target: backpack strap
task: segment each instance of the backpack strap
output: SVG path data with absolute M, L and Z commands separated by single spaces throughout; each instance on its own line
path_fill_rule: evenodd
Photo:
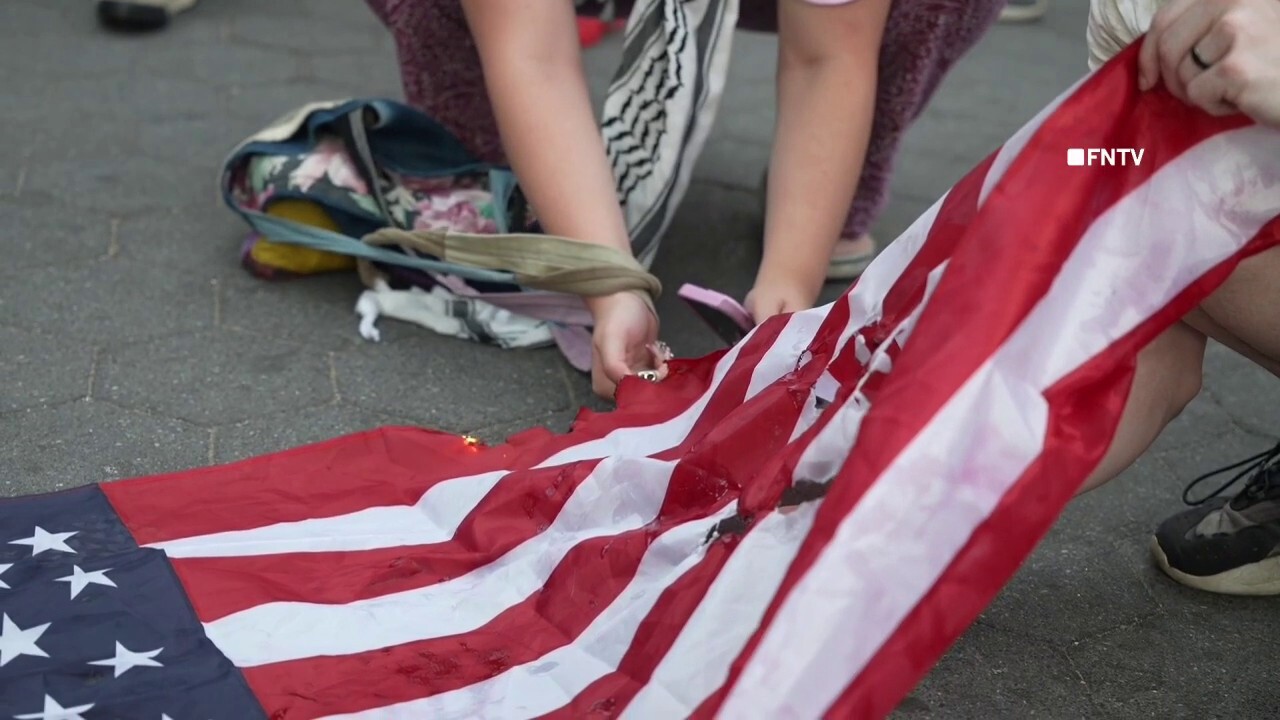
M 270 215 L 246 208 L 238 208 L 239 212 L 254 229 L 275 241 L 300 245 L 324 251 L 356 257 L 359 262 L 378 262 L 394 264 L 435 273 L 451 274 L 471 281 L 515 285 L 519 283 L 513 273 L 418 257 L 375 246 L 345 235 L 277 216 Z
M 384 222 L 390 227 L 401 227 L 392 216 L 384 191 L 381 172 L 374 156 L 367 129 L 374 120 L 374 112 L 369 106 L 361 106 L 346 114 L 340 123 L 334 123 L 337 133 L 351 153 L 357 170 L 369 188 Z M 513 173 L 508 170 L 494 167 L 489 169 L 489 184 L 499 233 L 507 233 L 523 225 L 523 219 L 527 212 L 527 204 Z
M 539 290 L 589 297 L 594 297 L 629 291 L 639 293 L 656 315 L 654 303 L 662 291 L 661 282 L 628 253 L 609 247 L 544 234 L 472 234 L 425 230 L 409 231 L 387 228 L 365 236 L 364 242 L 372 247 L 397 246 L 437 257 L 446 262 L 474 268 L 510 271 L 518 285 Z M 369 285 L 377 281 L 376 271 L 365 263 L 360 263 L 361 278 Z
M 366 128 L 368 113 L 373 112 L 366 106 L 360 106 L 348 113 L 338 122 L 334 123 L 333 128 L 350 152 L 357 171 L 365 182 L 378 208 L 383 221 L 389 226 L 398 227 L 390 211 L 381 180 L 381 175 L 374 159 Z

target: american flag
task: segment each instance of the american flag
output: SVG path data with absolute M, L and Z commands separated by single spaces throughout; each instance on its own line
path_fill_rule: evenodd
M 1101 457 L 1114 433 L 1140 349 L 1218 286 L 1242 258 L 1280 242 L 1280 134 L 1237 118 L 1211 119 L 1162 92 L 1139 94 L 1133 49 L 1065 93 L 959 183 L 894 243 L 850 292 L 829 306 L 766 322 L 732 350 L 681 363 L 663 383 L 624 382 L 615 412 L 582 415 L 567 436 L 534 430 L 491 448 L 433 430 L 389 427 L 233 464 L 0 501 L 0 715 L 24 719 L 473 718 L 593 717 L 858 718 L 888 715 L 1009 579 Z M 1141 165 L 1068 167 L 1066 150 L 1072 148 L 1142 148 Z

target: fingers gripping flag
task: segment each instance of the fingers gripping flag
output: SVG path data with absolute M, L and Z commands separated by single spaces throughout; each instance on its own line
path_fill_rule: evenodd
M 1243 258 L 1280 242 L 1280 134 L 1237 119 L 1211 119 L 1162 93 L 1138 94 L 1133 49 L 1068 91 L 962 180 L 884 253 L 851 292 L 827 307 L 769 321 L 726 353 L 679 364 L 661 385 L 624 382 L 615 413 L 582 415 L 568 436 L 532 431 L 491 449 L 431 431 L 389 427 L 230 465 L 0 501 L 0 716 L 23 718 L 220 718 L 879 717 L 891 711 L 1009 579 L 1102 456 L 1112 437 L 1132 380 L 1137 352 L 1220 284 Z M 1143 148 L 1140 165 L 1068 167 L 1066 149 Z

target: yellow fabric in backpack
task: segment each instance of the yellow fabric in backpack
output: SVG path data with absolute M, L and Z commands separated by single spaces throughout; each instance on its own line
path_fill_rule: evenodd
M 314 249 L 294 244 L 278 242 L 265 237 L 251 248 L 250 255 L 256 263 L 286 272 L 302 275 L 351 270 L 356 269 L 356 261 L 354 257 Z M 309 201 L 292 199 L 281 199 L 270 203 L 266 214 L 336 232 L 340 229 L 323 208 Z

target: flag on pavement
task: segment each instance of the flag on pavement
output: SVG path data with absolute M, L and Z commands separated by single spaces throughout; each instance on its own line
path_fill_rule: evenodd
M 831 305 L 766 322 L 733 349 L 679 364 L 663 383 L 624 382 L 614 413 L 584 413 L 567 436 L 532 430 L 492 449 L 446 433 L 388 427 L 228 465 L 0 501 L 0 716 L 29 719 L 467 718 L 600 717 L 883 717 L 906 695 L 1015 572 L 1101 457 L 1116 429 L 1140 349 L 1220 284 L 1242 258 L 1280 242 L 1280 134 L 1237 118 L 1209 118 L 1163 93 L 1138 93 L 1133 48 L 1063 95 L 969 174 L 886 250 L 853 289 Z M 1122 164 L 1100 164 L 1115 149 L 1135 149 Z M 1084 149 L 1085 165 L 1067 165 L 1072 148 Z

